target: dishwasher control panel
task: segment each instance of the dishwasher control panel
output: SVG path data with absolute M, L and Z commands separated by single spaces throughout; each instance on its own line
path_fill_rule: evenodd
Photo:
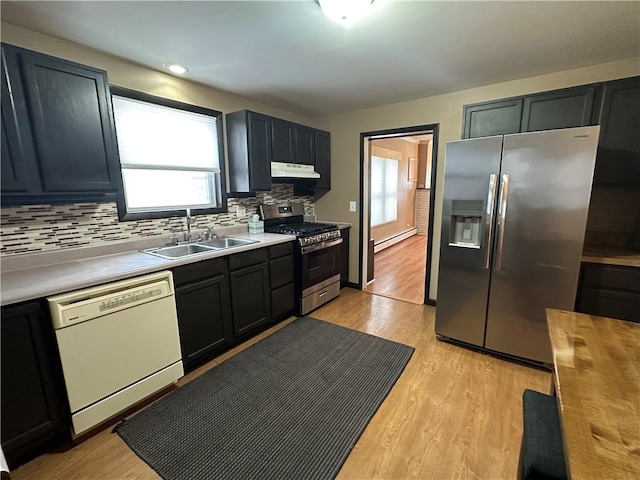
M 122 306 L 129 306 L 134 304 L 138 304 L 142 301 L 156 297 L 162 296 L 166 293 L 166 289 L 163 289 L 161 284 L 156 286 L 143 288 L 132 291 L 130 290 L 118 296 L 103 300 L 99 303 L 99 310 L 102 312 L 107 312 Z
M 54 329 L 60 329 L 122 310 L 133 307 L 165 297 L 174 295 L 174 288 L 171 272 L 166 271 L 100 286 L 72 292 L 48 298 Z

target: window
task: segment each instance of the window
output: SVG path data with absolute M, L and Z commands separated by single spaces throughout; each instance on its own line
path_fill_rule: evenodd
M 226 197 L 224 181 L 221 113 L 216 111 L 112 86 L 112 99 L 122 175 L 123 187 L 118 195 L 118 211 L 121 219 L 161 218 L 177 214 L 187 208 L 196 209 L 203 213 L 226 212 Z
M 371 167 L 371 226 L 376 226 L 388 222 L 395 221 L 397 217 L 398 191 L 398 168 L 399 162 L 394 159 L 372 156 Z

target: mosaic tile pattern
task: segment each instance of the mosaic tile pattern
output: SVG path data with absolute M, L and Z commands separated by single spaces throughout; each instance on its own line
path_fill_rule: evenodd
M 158 219 L 119 222 L 115 203 L 84 203 L 64 205 L 36 205 L 2 208 L 0 222 L 0 256 L 29 252 L 36 252 L 98 244 L 110 241 L 132 239 L 158 235 L 165 235 L 182 231 L 185 224 L 184 216 Z M 259 192 L 255 198 L 228 199 L 228 213 L 193 216 L 192 228 L 196 230 L 247 223 L 252 214 L 257 213 L 257 207 L 261 204 L 273 204 L 282 202 L 299 201 L 304 202 L 305 214 L 314 214 L 313 196 L 294 196 L 293 185 L 283 184 L 275 186 L 270 192 Z M 236 214 L 236 206 L 246 206 L 246 216 L 238 218 Z

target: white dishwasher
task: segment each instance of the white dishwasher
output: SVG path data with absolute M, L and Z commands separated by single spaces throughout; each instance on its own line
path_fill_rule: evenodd
M 48 299 L 57 341 L 72 418 L 73 434 L 77 436 L 174 382 L 183 375 L 173 280 L 170 270 L 55 296 Z

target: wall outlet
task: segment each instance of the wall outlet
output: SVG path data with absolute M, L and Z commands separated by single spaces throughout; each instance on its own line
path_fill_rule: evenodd
M 356 201 L 350 201 L 349 204 L 349 211 L 352 212 L 356 212 Z
M 239 218 L 245 217 L 247 212 L 246 211 L 246 206 L 237 205 L 236 208 L 236 216 Z

